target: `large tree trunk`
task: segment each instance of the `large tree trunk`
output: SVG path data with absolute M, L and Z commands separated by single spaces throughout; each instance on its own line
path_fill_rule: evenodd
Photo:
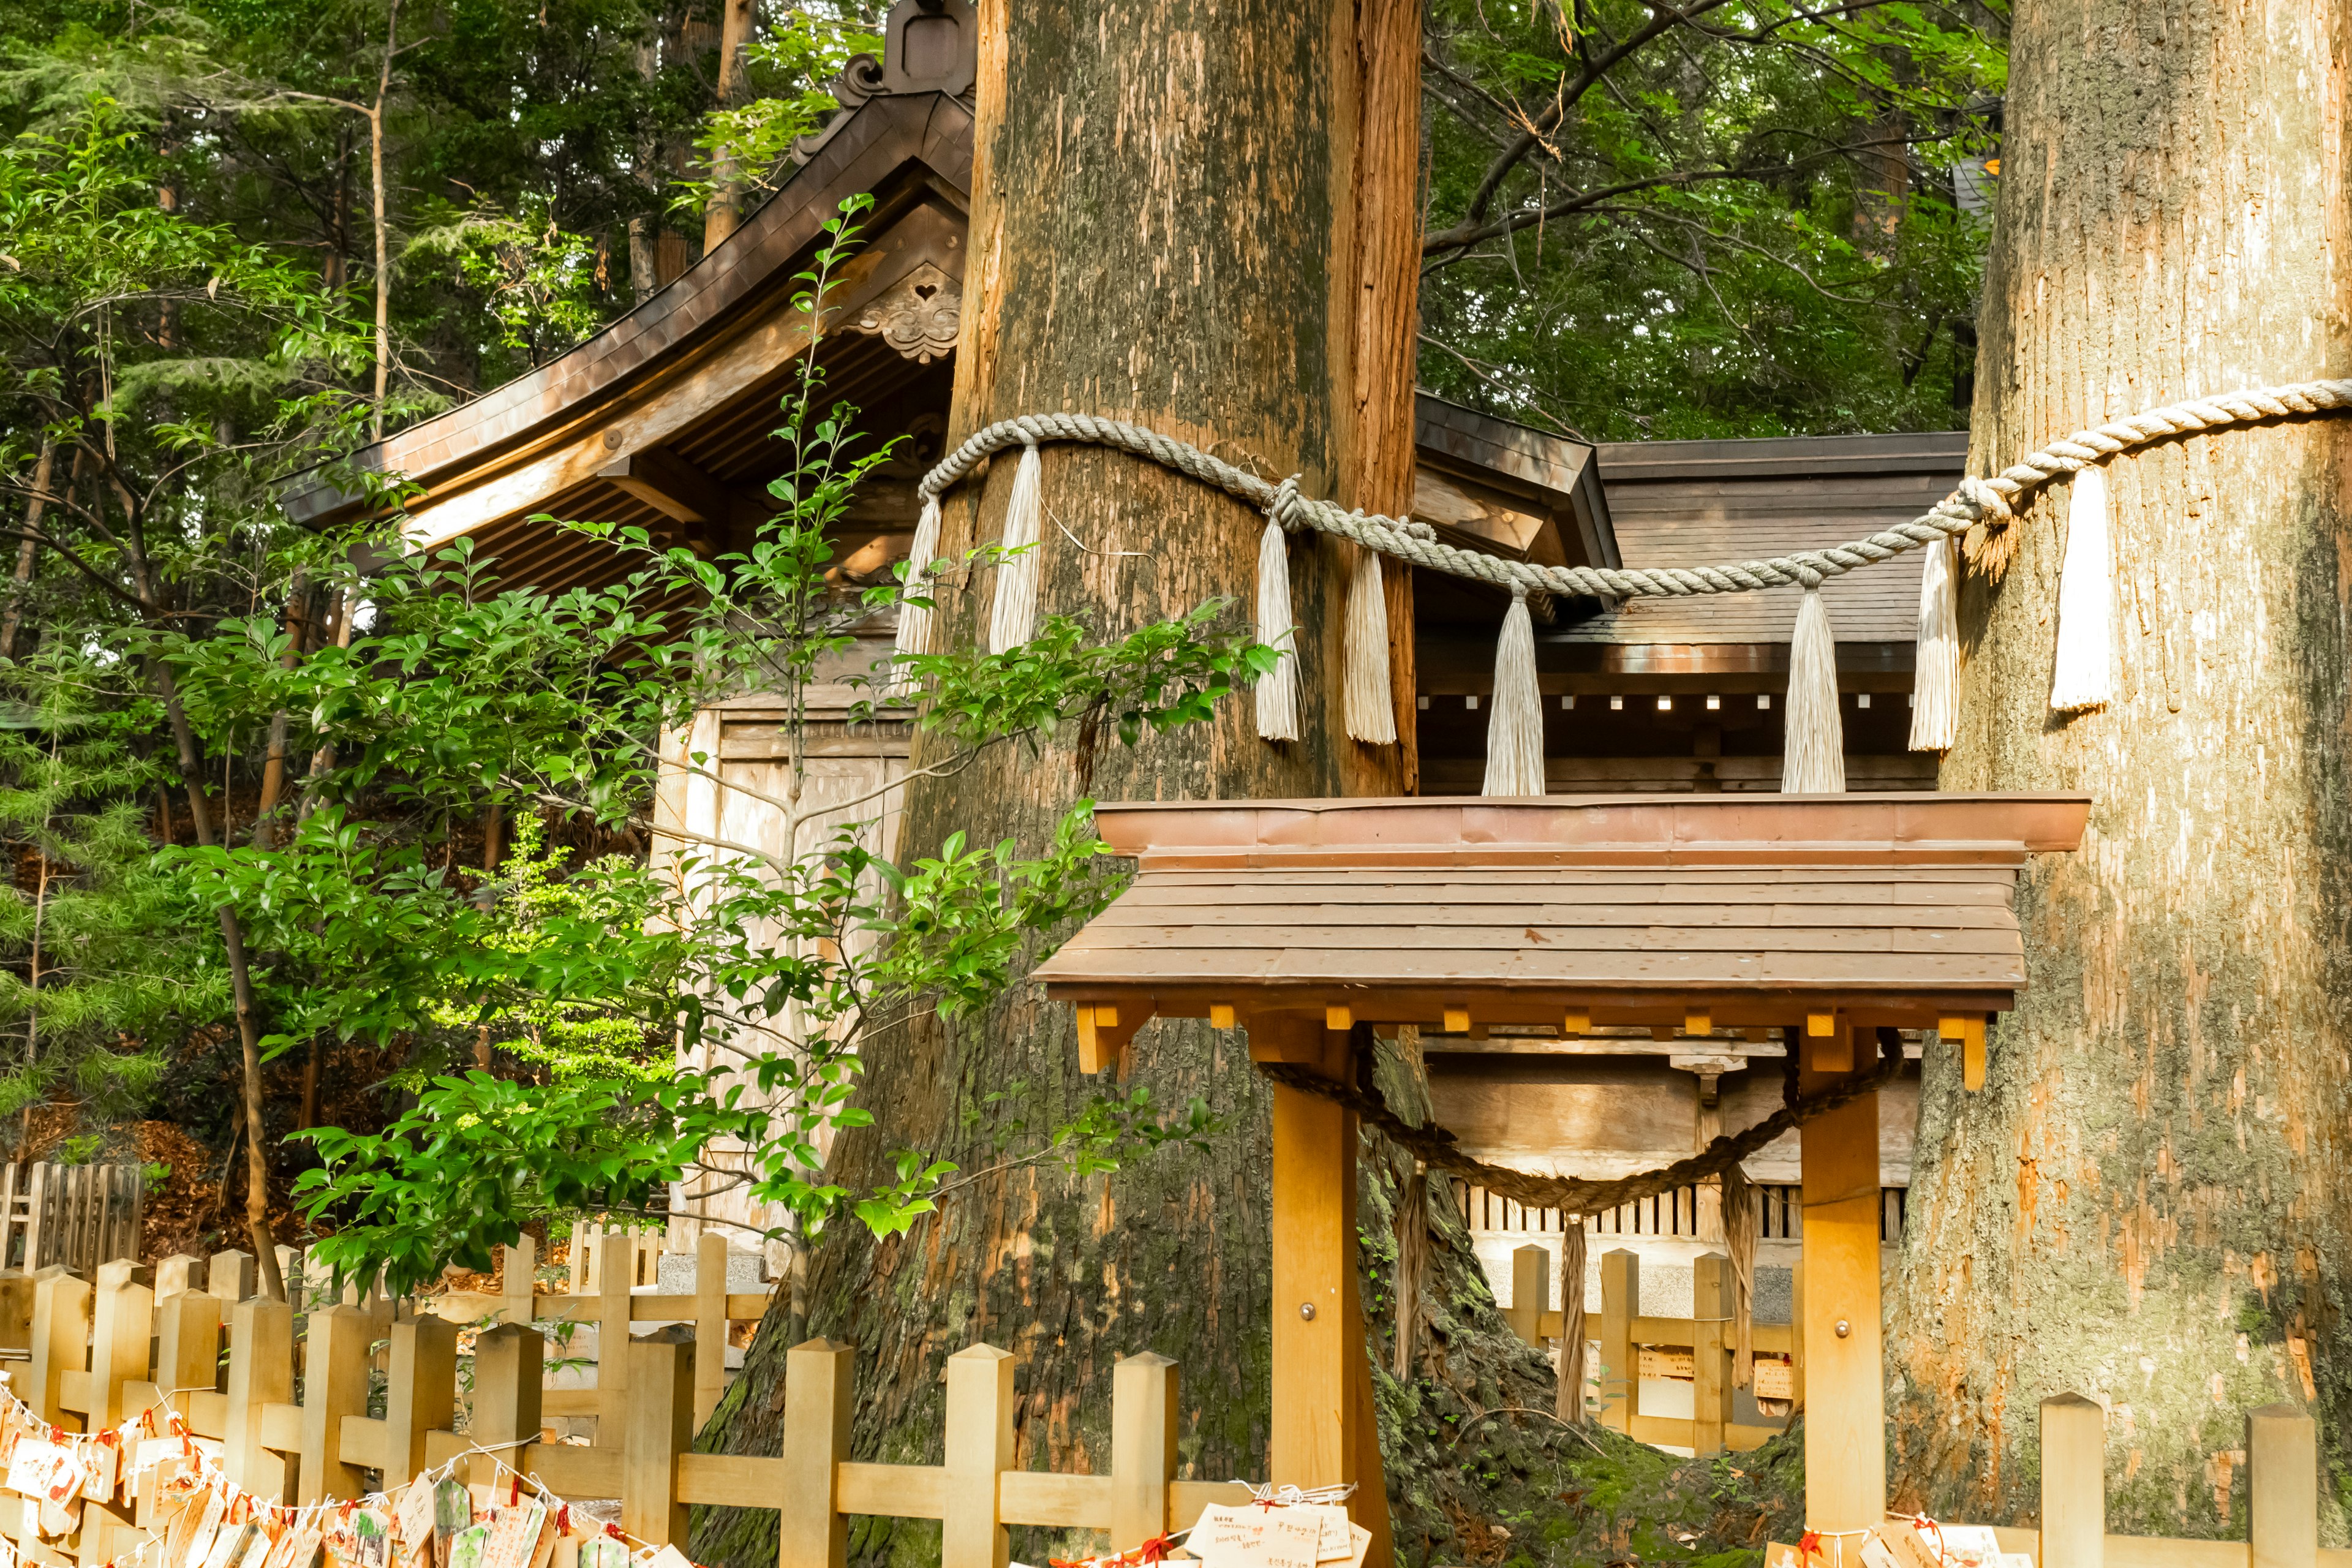
M 1132 0 L 1047 4 L 983 6 L 971 249 L 952 437 L 1016 413 L 1074 408 L 1139 421 L 1357 504 L 1401 506 L 1410 488 L 1410 380 L 1375 394 L 1359 384 L 1357 311 L 1380 310 L 1410 337 L 1413 202 L 1357 213 L 1359 162 L 1397 158 L 1410 181 L 1414 134 L 1359 142 L 1361 71 L 1355 5 Z M 855 1189 L 890 1179 L 889 1151 L 911 1143 L 979 1171 L 1029 1147 L 1102 1090 L 1147 1087 L 1164 1108 L 1202 1095 L 1230 1120 L 1209 1154 L 1173 1150 L 1083 1182 L 1034 1165 L 982 1178 L 899 1238 L 877 1244 L 845 1225 L 814 1253 L 798 1318 L 771 1313 L 704 1443 L 734 1451 L 774 1450 L 784 1348 L 805 1333 L 858 1346 L 858 1456 L 935 1462 L 940 1441 L 942 1357 L 981 1340 L 1015 1352 L 1022 1404 L 1017 1463 L 1028 1468 L 1100 1468 L 1108 1459 L 1109 1369 L 1119 1356 L 1150 1349 L 1180 1362 L 1186 1474 L 1262 1477 L 1269 1427 L 1269 1098 L 1240 1039 L 1196 1022 L 1156 1021 L 1133 1044 L 1125 1084 L 1098 1084 L 1077 1075 L 1070 1011 L 1022 991 L 985 1019 L 952 1028 L 929 1017 L 870 1043 L 862 1096 L 877 1124 L 842 1137 L 833 1174 Z M 1338 701 L 1345 560 L 1327 542 L 1292 543 L 1305 741 L 1278 746 L 1257 740 L 1246 696 L 1227 703 L 1213 723 L 1127 751 L 1108 737 L 1090 759 L 1059 744 L 910 788 L 900 858 L 927 855 L 951 831 L 1037 847 L 1075 798 L 1233 798 L 1398 791 L 1405 752 L 1346 741 Z M 1106 638 L 1223 595 L 1246 617 L 1263 518 L 1231 499 L 1118 453 L 1059 445 L 1045 449 L 1041 609 L 1086 616 Z M 1548 1408 L 1541 1363 L 1505 1336 L 1462 1246 L 1446 1243 L 1433 1329 L 1489 1401 Z M 941 554 L 998 538 L 1013 471 L 1010 461 L 946 499 Z M 740 1565 L 772 1558 L 773 1515 L 754 1512 L 701 1521 L 696 1559 Z M 856 1538 L 860 1561 L 936 1561 L 936 1528 L 870 1520 Z M 968 645 L 985 628 L 992 573 L 941 593 L 940 625 Z M 1412 81 L 1418 29 L 1384 14 L 1364 39 L 1404 39 L 1403 79 Z M 1388 1226 L 1384 1163 L 1365 1224 Z M 1413 113 L 1418 99 L 1390 79 L 1381 100 Z M 1410 377 L 1411 349 L 1384 358 L 1389 379 Z M 1393 244 L 1406 258 L 1402 272 L 1367 249 Z
M 2063 721 L 2047 711 L 2067 497 L 2060 485 L 1977 550 L 1961 601 L 1969 654 L 1958 742 L 1940 773 L 1944 789 L 2085 789 L 2096 799 L 2082 851 L 2038 864 L 2019 889 L 2031 983 L 1995 1035 L 1988 1088 L 1968 1096 L 1949 1058 L 1928 1061 L 1909 1223 L 1887 1316 L 1895 1498 L 1942 1514 L 2022 1524 L 2036 1512 L 2036 1404 L 2068 1389 L 2106 1401 L 2111 1530 L 2206 1537 L 2245 1529 L 2244 1411 L 2279 1399 L 2314 1406 L 2336 1465 L 2352 1410 L 2343 1180 L 2352 819 L 2346 804 L 2347 584 L 2352 515 L 2341 422 L 2305 421 L 2167 442 L 2109 463 L 2116 577 L 2116 699 L 2105 710 Z M 1972 472 L 1992 471 L 2066 430 L 2186 395 L 2347 373 L 2347 0 L 2296 0 L 2253 10 L 2162 0 L 2031 1 L 2017 9 L 2009 139 L 1985 308 Z

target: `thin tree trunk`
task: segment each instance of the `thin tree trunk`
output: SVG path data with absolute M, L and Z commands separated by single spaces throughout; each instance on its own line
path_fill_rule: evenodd
M 14 589 L 4 615 L 0 613 L 0 658 L 13 658 L 16 636 L 21 623 L 24 596 L 32 579 L 38 544 L 29 537 L 20 543 L 13 577 Z M 55 438 L 45 434 L 36 466 L 33 495 L 27 504 L 26 532 L 37 533 L 46 510 L 55 454 Z
M 371 141 L 373 214 L 375 264 L 373 405 L 371 420 L 371 439 L 382 440 L 389 364 L 389 307 L 390 290 L 387 199 L 384 168 L 384 118 L 392 70 L 398 51 L 396 45 L 399 0 L 390 0 L 378 91 L 372 109 L 367 111 Z
M 283 792 L 290 719 L 286 710 L 274 711 L 268 731 L 264 773 L 255 817 L 252 842 L 257 848 L 273 848 L 276 837 L 273 818 Z M 307 652 L 312 625 L 310 613 L 310 585 L 307 571 L 294 572 L 287 597 L 288 644 L 280 667 L 290 671 L 297 668 Z
M 2036 1510 L 2036 1403 L 2071 1390 L 2108 1405 L 2108 1529 L 2126 1534 L 2243 1538 L 2245 1411 L 2278 1400 L 2316 1409 L 2325 1478 L 2352 1461 L 2352 1349 L 2341 1307 L 2352 1287 L 2344 1182 L 2352 1044 L 2352 804 L 2347 793 L 2352 463 L 2341 423 L 2306 420 L 2168 441 L 2106 464 L 2116 579 L 2116 699 L 2102 710 L 2060 719 L 2047 709 L 2069 489 L 2047 489 L 2013 525 L 1978 542 L 1960 600 L 1968 663 L 1958 741 L 1939 776 L 1944 789 L 2084 789 L 2095 801 L 2081 852 L 2035 863 L 2017 891 L 2030 983 L 1993 1035 L 1987 1088 L 1968 1095 L 1947 1052 L 1927 1061 L 1908 1221 L 1886 1316 L 1896 1506 L 1990 1522 L 2029 1523 Z M 2352 371 L 2352 219 L 2342 61 L 2352 57 L 2352 2 L 2306 0 L 2247 11 L 2168 0 L 2028 1 L 2016 9 L 2003 184 L 1986 289 L 1970 472 L 1989 473 L 2067 430 L 2184 396 Z
M 754 0 L 724 0 L 716 96 L 721 109 L 738 108 L 748 95 L 744 56 L 754 25 Z M 707 255 L 740 226 L 746 187 L 733 148 L 723 143 L 715 150 L 712 171 L 713 187 L 707 205 L 703 248 Z

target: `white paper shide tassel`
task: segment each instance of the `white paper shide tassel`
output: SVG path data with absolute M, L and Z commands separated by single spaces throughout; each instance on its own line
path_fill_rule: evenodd
M 1782 792 L 1793 794 L 1843 793 L 1845 786 L 1833 634 L 1819 591 L 1810 585 L 1803 592 L 1792 638 L 1785 728 Z
M 1295 643 L 1295 622 L 1287 563 L 1287 541 L 1280 527 L 1270 516 L 1262 535 L 1258 564 L 1255 614 L 1255 640 L 1279 650 L 1276 667 L 1257 679 L 1255 689 L 1256 731 L 1261 740 L 1288 742 L 1298 740 L 1297 658 Z
M 1027 642 L 1034 636 L 1041 562 L 1038 545 L 1042 529 L 1042 468 L 1037 447 L 1025 443 L 1016 471 L 1001 538 L 1001 548 L 1007 552 L 1019 551 L 1000 560 L 991 620 L 989 646 L 991 653 L 1002 653 Z
M 938 555 L 940 529 L 940 507 L 936 494 L 924 501 L 909 553 L 903 586 L 904 595 L 928 597 L 932 591 L 927 573 Z M 899 659 L 930 652 L 934 612 L 932 606 L 901 600 L 895 648 Z M 885 694 L 898 699 L 910 694 L 916 682 L 903 663 L 895 669 Z
M 2111 700 L 2114 688 L 2113 623 L 2113 583 L 2106 488 L 2103 469 L 2092 465 L 2077 471 L 2070 484 L 2066 545 L 2061 571 L 2056 650 L 2049 706 L 2054 712 L 2068 713 L 2102 707 Z
M 1948 535 L 1927 547 L 1922 580 L 1915 651 L 1915 682 L 1909 749 L 1916 752 L 1943 752 L 1955 744 L 1959 650 L 1957 626 L 1956 542 Z
M 1499 637 L 1486 735 L 1486 766 L 1482 792 L 1485 796 L 1540 797 L 1546 791 L 1541 701 L 1538 683 L 1532 623 L 1524 591 L 1516 590 Z
M 1389 635 L 1380 553 L 1360 547 L 1347 594 L 1343 645 L 1343 694 L 1347 730 L 1352 740 L 1370 744 L 1394 744 L 1398 739 L 1391 691 Z

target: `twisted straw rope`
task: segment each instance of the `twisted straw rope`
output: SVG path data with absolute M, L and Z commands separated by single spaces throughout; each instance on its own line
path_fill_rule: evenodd
M 2109 457 L 2168 437 L 2352 408 L 2352 380 L 2326 379 L 2244 391 L 2174 404 L 2073 434 L 2043 447 L 1990 479 L 1968 479 L 1927 514 L 1847 543 L 1770 558 L 1694 568 L 1556 567 L 1507 559 L 1444 545 L 1428 523 L 1340 509 L 1298 493 L 1296 476 L 1273 485 L 1184 442 L 1137 425 L 1081 414 L 1024 415 L 983 427 L 925 475 L 918 497 L 927 502 L 965 476 L 987 457 L 1010 447 L 1055 441 L 1082 442 L 1128 451 L 1244 500 L 1290 531 L 1314 529 L 1412 563 L 1523 592 L 1622 598 L 1737 593 L 1796 584 L 1804 587 L 1962 532 L 1981 521 L 2008 519 L 2030 490 Z

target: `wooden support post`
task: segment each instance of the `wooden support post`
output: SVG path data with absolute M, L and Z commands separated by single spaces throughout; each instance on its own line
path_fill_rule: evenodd
M 1986 1082 L 1987 1069 L 1986 1039 L 1987 1019 L 1981 1015 L 1973 1015 L 1963 1020 L 1962 1051 L 1964 1089 L 1969 1091 L 1980 1090 Z
M 517 1324 L 503 1324 L 478 1335 L 475 1349 L 475 1380 L 469 1426 L 471 1441 L 487 1452 L 473 1458 L 468 1478 L 474 1484 L 495 1484 L 499 1461 L 520 1470 L 520 1443 L 538 1440 L 541 1428 L 541 1402 L 545 1342 L 536 1328 Z M 616 1425 L 610 1435 L 617 1447 L 625 1429 Z
M 1707 1456 L 1723 1451 L 1733 1415 L 1732 1371 L 1734 1294 L 1730 1260 L 1725 1254 L 1707 1253 L 1694 1260 L 1694 1402 L 1693 1447 L 1696 1456 Z
M 687 1506 L 677 1498 L 677 1457 L 689 1447 L 693 1437 L 693 1404 L 697 1344 L 660 1339 L 627 1342 L 632 1397 L 625 1442 L 621 1527 L 624 1532 L 654 1546 L 685 1542 L 688 1520 Z
M 694 1426 L 698 1429 L 709 1419 L 725 1390 L 730 1330 L 727 1308 L 729 1247 L 725 1235 L 706 1228 L 697 1243 L 694 1320 L 697 1352 L 694 1370 L 693 1407 Z
M 1789 1420 L 1793 1422 L 1803 1406 L 1806 1390 L 1806 1362 L 1804 1331 L 1804 1268 L 1801 1258 L 1791 1268 L 1791 1289 L 1790 1334 L 1792 1408 Z
M 110 1262 L 100 1268 L 100 1287 L 95 1293 L 92 1315 L 89 1395 L 87 1429 L 94 1432 L 120 1426 L 126 1413 L 121 1407 L 124 1384 L 147 1380 L 154 1326 L 153 1292 L 148 1286 L 130 1280 L 131 1264 Z
M 2105 1527 L 2104 1410 L 2097 1403 L 2071 1392 L 2043 1399 L 2040 1406 L 2040 1436 L 2042 1452 L 2039 1568 L 2103 1568 Z
M 31 1336 L 33 1352 L 23 1398 L 44 1424 L 80 1429 L 78 1419 L 65 1415 L 59 1404 L 65 1373 L 87 1367 L 92 1313 L 92 1291 L 89 1283 L 61 1269 L 38 1280 L 35 1288 Z
M 1147 1352 L 1123 1358 L 1114 1368 L 1112 1470 L 1113 1497 L 1109 1542 L 1113 1552 L 1129 1552 L 1167 1531 L 1170 1488 L 1178 1468 L 1178 1363 L 1171 1358 Z
M 628 1395 L 631 1295 L 635 1268 L 635 1238 L 618 1230 L 607 1229 L 597 1239 L 594 1266 L 601 1307 L 597 1331 L 597 1395 L 598 1415 L 595 1446 L 618 1448 L 624 1445 L 628 1415 Z
M 570 1247 L 568 1291 L 575 1295 L 595 1294 L 598 1290 L 593 1260 L 600 1232 L 594 1221 L 583 1220 L 576 1223 L 572 1230 Z
M 359 1497 L 366 1491 L 360 1467 L 342 1461 L 341 1430 L 344 1417 L 366 1415 L 369 1387 L 368 1352 L 373 1325 L 367 1313 L 356 1306 L 337 1305 L 308 1313 L 300 1425 L 301 1461 L 298 1474 L 299 1502 L 306 1504 Z
M 1533 1346 L 1540 1343 L 1543 1316 L 1549 1310 L 1549 1255 L 1544 1247 L 1530 1243 L 1513 1251 L 1513 1302 L 1502 1314 L 1522 1341 Z
M 835 1510 L 837 1466 L 849 1458 L 856 1353 L 854 1348 L 817 1338 L 794 1347 L 788 1352 L 782 1455 L 779 1568 L 846 1568 L 846 1517 Z
M 254 1296 L 257 1267 L 253 1255 L 236 1250 L 226 1250 L 213 1254 L 208 1265 L 206 1289 L 227 1304 L 233 1306 Z
M 457 1325 L 436 1316 L 427 1315 L 401 1321 L 391 1328 L 387 1384 L 384 1479 L 387 1489 L 413 1477 L 426 1466 L 427 1434 L 454 1428 L 457 1369 Z
M 287 1468 L 283 1456 L 263 1447 L 263 1406 L 291 1402 L 293 1394 L 293 1310 L 290 1303 L 249 1295 L 236 1303 L 231 1311 L 231 1355 L 227 1383 L 224 1467 L 231 1482 L 268 1500 L 286 1501 Z M 212 1278 L 216 1289 L 224 1277 L 216 1256 Z
M 304 1252 L 289 1245 L 281 1244 L 274 1248 L 288 1300 L 299 1313 L 303 1313 L 310 1303 L 310 1289 Z
M 2314 1418 L 2294 1405 L 2275 1404 L 2255 1409 L 2247 1415 L 2247 1447 L 2249 1468 L 2251 1568 L 2315 1568 L 2317 1552 L 2318 1460 Z
M 31 1331 L 36 1280 L 28 1274 L 19 1271 L 0 1272 L 0 1348 L 29 1352 L 32 1342 Z
M 1808 1528 L 1824 1532 L 1858 1531 L 1881 1522 L 1885 1512 L 1884 1382 L 1882 1350 L 1879 1150 L 1877 1096 L 1873 1091 L 1810 1121 L 1801 1133 L 1806 1290 L 1802 1311 L 1807 1356 L 1805 1433 Z M 1840 1020 L 1833 1040 L 1808 1039 L 1817 1058 L 1837 1055 L 1823 1047 L 1839 1043 L 1849 1067 L 1857 1058 L 1850 1029 Z M 1809 1062 L 1800 1079 L 1803 1093 L 1825 1089 L 1841 1074 L 1824 1074 Z
M 1391 1553 L 1385 1489 L 1377 1442 L 1357 1278 L 1355 1116 L 1326 1099 L 1277 1084 L 1274 1086 L 1272 1115 L 1272 1302 L 1273 1415 L 1268 1480 L 1305 1488 L 1354 1482 L 1349 1515 L 1374 1535 L 1367 1561 L 1386 1564 Z M 1251 1034 L 1254 1056 L 1270 1050 L 1343 1083 L 1350 1078 L 1352 1037 L 1324 1032 L 1318 1018 L 1260 1019 Z
M 1633 1338 L 1633 1319 L 1639 1314 L 1639 1257 L 1630 1250 L 1617 1249 L 1604 1254 L 1601 1266 L 1603 1301 L 1601 1331 L 1601 1384 L 1603 1425 L 1629 1435 L 1639 1408 L 1639 1372 Z
M 503 1321 L 530 1325 L 535 1321 L 535 1288 L 538 1259 L 536 1239 L 526 1234 L 503 1248 L 500 1276 Z
M 156 1310 L 157 1344 L 153 1382 L 171 1407 L 185 1416 L 192 1408 L 192 1393 L 217 1387 L 223 1307 L 218 1299 L 200 1290 L 184 1290 L 163 1300 Z
M 1015 1432 L 1013 1353 L 978 1343 L 949 1358 L 946 1372 L 946 1479 L 940 1568 L 1008 1568 L 1009 1535 L 998 1521 L 1000 1474 L 1012 1467 Z

